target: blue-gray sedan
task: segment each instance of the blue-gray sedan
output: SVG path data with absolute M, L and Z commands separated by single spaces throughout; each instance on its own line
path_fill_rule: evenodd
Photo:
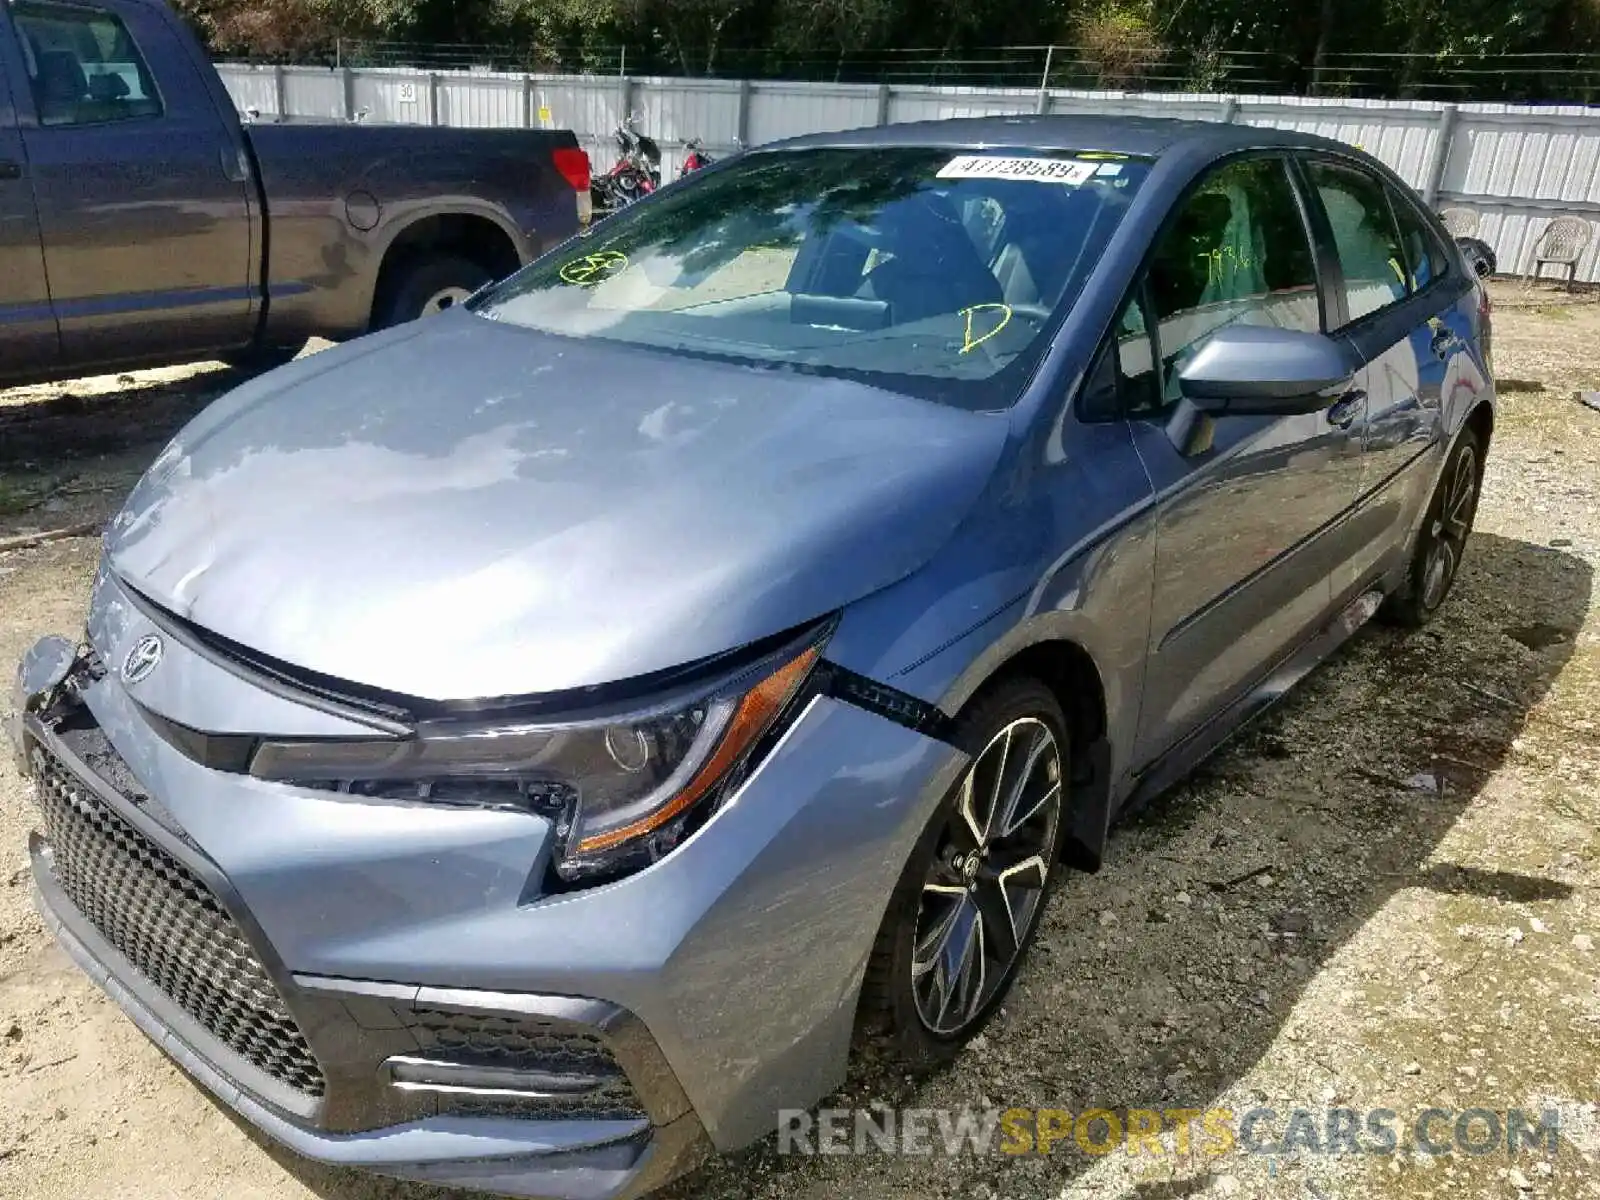
M 41 807 L 33 870 L 43 912 L 69 953 L 193 1076 L 270 1135 L 305 1155 L 396 1175 L 568 1200 L 638 1195 L 716 1149 L 744 1146 L 840 1083 L 852 1045 L 871 1037 L 917 1067 L 947 1061 L 991 1016 L 1020 967 L 1052 885 L 1068 868 L 1097 868 L 1113 817 L 1172 781 L 1377 613 L 1415 627 L 1445 603 L 1468 540 L 1493 423 L 1487 297 L 1431 213 L 1380 163 L 1343 145 L 1289 132 L 1151 121 L 1026 118 L 894 127 L 791 141 L 716 165 L 605 221 L 454 311 L 311 357 L 245 385 L 204 412 L 159 457 L 109 531 L 83 646 L 46 639 L 21 668 L 14 734 Z

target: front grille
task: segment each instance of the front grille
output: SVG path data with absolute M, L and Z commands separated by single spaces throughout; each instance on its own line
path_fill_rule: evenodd
M 313 1053 L 249 943 L 203 882 L 109 807 L 56 756 L 35 745 L 32 760 L 54 877 L 68 898 L 137 971 L 232 1050 L 282 1084 L 312 1098 L 324 1094 L 324 1076 Z
M 433 1009 L 417 1009 L 408 1020 L 423 1057 L 456 1063 L 559 1075 L 589 1076 L 596 1085 L 587 1091 L 547 1096 L 480 1096 L 443 1092 L 438 1094 L 439 1112 L 459 1115 L 524 1117 L 530 1119 L 638 1119 L 647 1116 L 627 1078 L 601 1036 L 535 1018 L 459 1013 Z

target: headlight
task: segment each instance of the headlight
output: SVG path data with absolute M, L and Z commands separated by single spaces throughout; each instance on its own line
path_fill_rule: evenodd
M 77 647 L 66 639 L 52 635 L 41 639 L 28 650 L 18 665 L 11 691 L 11 713 L 3 718 L 6 734 L 12 745 L 13 755 L 19 774 L 26 776 L 31 773 L 23 742 L 23 722 L 26 714 L 48 699 L 67 678 L 77 660 Z
M 650 863 L 674 847 L 691 827 L 691 819 L 708 811 L 802 687 L 819 658 L 822 640 L 811 636 L 797 649 L 794 643 L 734 675 L 642 710 L 566 722 L 470 724 L 460 720 L 423 722 L 409 739 L 263 742 L 251 760 L 250 773 L 261 778 L 362 795 L 531 810 L 552 819 L 557 837 L 556 871 L 566 881 L 616 874 Z

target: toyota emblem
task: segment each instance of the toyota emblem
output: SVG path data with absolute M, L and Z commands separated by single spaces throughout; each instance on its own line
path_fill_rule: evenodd
M 121 669 L 121 677 L 126 684 L 135 684 L 148 677 L 160 662 L 163 655 L 164 647 L 161 637 L 154 634 L 147 634 L 139 639 L 127 654 Z

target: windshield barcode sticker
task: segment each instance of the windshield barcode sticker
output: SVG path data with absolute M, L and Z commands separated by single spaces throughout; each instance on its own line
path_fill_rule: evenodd
M 1065 159 L 1030 157 L 1008 157 L 988 155 L 963 155 L 953 159 L 937 172 L 938 177 L 949 179 L 1013 179 L 1065 184 L 1071 186 L 1081 185 L 1094 175 L 1099 164 Z

